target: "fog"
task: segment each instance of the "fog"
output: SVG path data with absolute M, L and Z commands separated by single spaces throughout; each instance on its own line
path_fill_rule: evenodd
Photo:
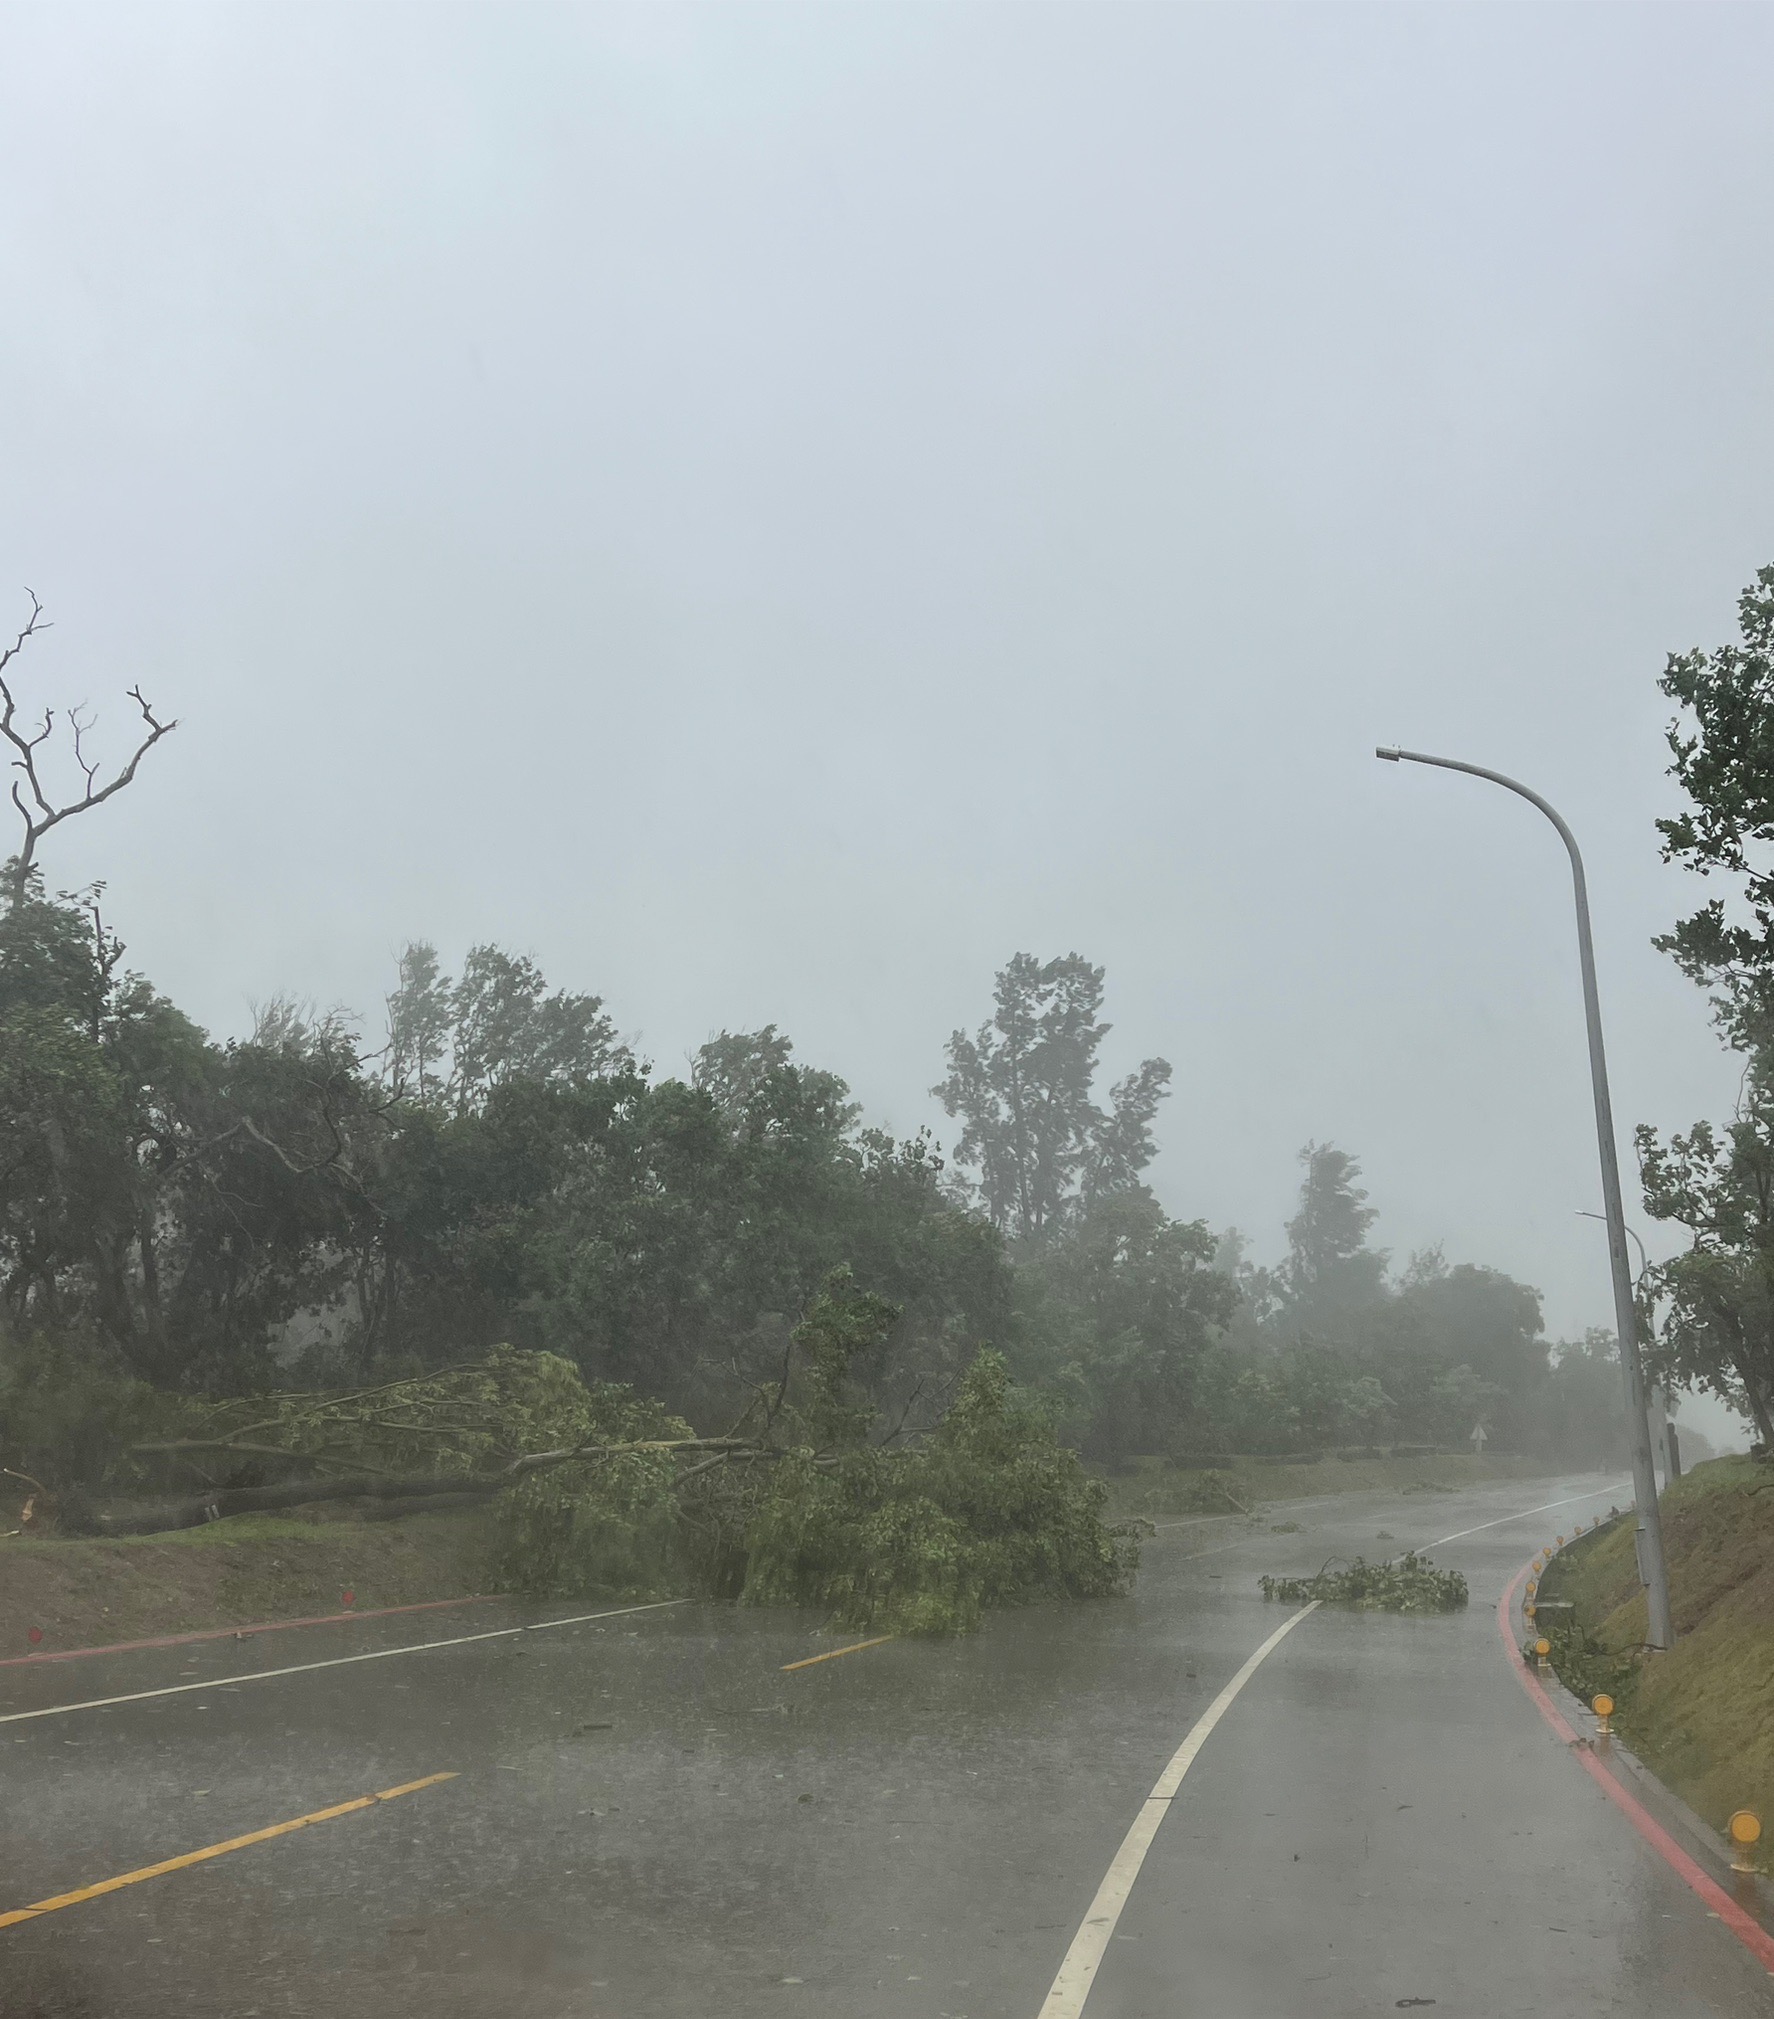
M 1375 763 L 1378 741 L 1443 752 L 1519 774 L 1562 808 L 1587 849 L 1620 1129 L 1720 1113 L 1736 1084 L 1698 995 L 1649 944 L 1700 893 L 1660 861 L 1664 652 L 1729 636 L 1738 589 L 1774 551 L 1772 14 L 1751 8 L 349 7 L 6 7 L 1 13 L 0 614 L 39 593 L 57 627 L 32 646 L 26 692 L 94 702 L 103 749 L 120 749 L 134 680 L 182 724 L 128 794 L 45 849 L 52 884 L 103 877 L 133 964 L 222 1033 L 279 990 L 376 1012 L 407 937 L 525 949 L 563 986 L 595 989 L 661 1073 L 717 1029 L 777 1023 L 892 1128 L 951 1127 L 929 1096 L 949 1030 L 987 1015 L 993 972 L 1018 948 L 1105 964 L 1116 1068 L 1158 1051 L 1177 1067 L 1152 1181 L 1172 1212 L 1240 1225 L 1272 1257 L 1310 1136 L 1360 1155 L 1385 1246 L 1490 1262 L 1542 1288 L 1555 1334 L 1610 1320 L 1577 978 L 1563 853 L 1529 807 L 1473 780 Z

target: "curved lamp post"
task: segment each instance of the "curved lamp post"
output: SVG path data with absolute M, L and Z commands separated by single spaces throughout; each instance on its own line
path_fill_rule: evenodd
M 1596 980 L 1585 874 L 1576 838 L 1560 814 L 1543 797 L 1507 775 L 1462 761 L 1382 745 L 1375 755 L 1385 761 L 1418 763 L 1468 774 L 1503 786 L 1538 808 L 1557 830 L 1568 852 L 1573 876 L 1579 953 L 1617 1334 L 1625 1383 L 1637 1526 L 1636 1542 L 1639 1572 L 1648 1600 L 1648 1639 L 1654 1647 L 1669 1648 L 1675 1641 L 1638 1341 L 1637 1312 L 1629 1260 Z

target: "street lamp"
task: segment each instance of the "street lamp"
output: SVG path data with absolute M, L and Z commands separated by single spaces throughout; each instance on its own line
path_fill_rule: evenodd
M 1496 783 L 1532 803 L 1552 822 L 1567 848 L 1573 875 L 1578 943 L 1616 1324 L 1625 1383 L 1637 1524 L 1636 1541 L 1639 1573 L 1648 1595 L 1648 1642 L 1659 1649 L 1673 1646 L 1674 1632 L 1638 1341 L 1637 1312 L 1629 1260 L 1596 980 L 1585 874 L 1576 838 L 1560 814 L 1541 795 L 1506 775 L 1466 762 L 1383 746 L 1375 754 L 1384 761 L 1418 763 L 1465 773 Z

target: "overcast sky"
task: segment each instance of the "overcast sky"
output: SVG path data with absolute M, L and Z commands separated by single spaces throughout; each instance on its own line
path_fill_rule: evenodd
M 128 796 L 54 840 L 52 880 L 105 879 L 134 964 L 223 1035 L 278 990 L 375 1011 L 405 938 L 528 950 L 557 984 L 598 991 L 663 1072 L 714 1030 L 777 1023 L 896 1130 L 930 1120 L 946 1034 L 987 1014 L 993 972 L 1011 953 L 1080 951 L 1107 967 L 1114 1067 L 1157 1051 L 1177 1068 L 1154 1183 L 1173 1212 L 1241 1226 L 1274 1256 L 1309 1136 L 1360 1155 L 1386 1246 L 1491 1262 L 1542 1288 L 1555 1333 L 1610 1319 L 1597 1189 L 1567 881 L 1557 838 L 1527 806 L 1478 782 L 1375 763 L 1377 740 L 1448 752 L 1524 775 L 1567 813 L 1588 850 L 1621 1129 L 1723 1112 L 1735 1083 L 1696 994 L 1648 943 L 1701 889 L 1658 861 L 1652 819 L 1672 804 L 1655 682 L 1666 651 L 1732 636 L 1737 591 L 1774 552 L 1774 9 L 1745 7 L 483 6 L 55 5 L 0 8 L 0 613 L 35 588 L 58 626 L 30 651 L 28 693 L 101 704 L 100 742 L 120 748 L 133 680 L 183 723 Z

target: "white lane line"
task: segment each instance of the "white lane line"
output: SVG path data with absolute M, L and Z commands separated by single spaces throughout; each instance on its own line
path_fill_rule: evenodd
M 1040 2011 L 1039 2019 L 1078 2019 L 1139 1872 L 1171 1802 L 1208 1737 L 1263 1661 L 1320 1602 L 1315 1599 L 1285 1621 L 1247 1660 L 1194 1725 L 1136 1814 L 1067 1952 Z
M 248 1681 L 263 1680 L 492 1640 L 689 1603 L 685 1598 L 637 1605 L 418 1644 L 407 1645 L 267 1670 L 230 1675 L 104 1698 L 0 1714 L 0 1724 L 30 1720 L 199 1691 L 216 1692 Z
M 1438 1548 L 1447 1543 L 1542 1512 L 1594 1498 L 1617 1493 L 1621 1490 L 1621 1482 L 1617 1482 L 1591 1492 L 1563 1498 L 1468 1528 L 1420 1546 L 1425 1549 Z

